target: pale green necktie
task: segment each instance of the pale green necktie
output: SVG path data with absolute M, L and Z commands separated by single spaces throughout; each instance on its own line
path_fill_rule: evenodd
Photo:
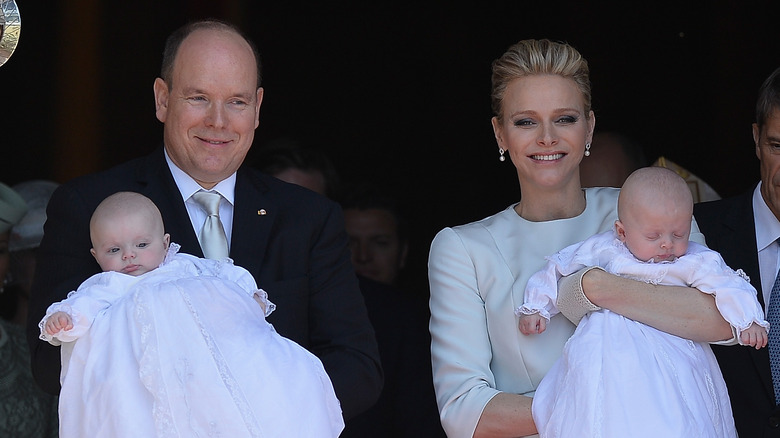
M 201 205 L 208 215 L 199 235 L 199 240 L 205 257 L 211 259 L 222 259 L 228 257 L 229 253 L 227 240 L 225 232 L 219 216 L 219 204 L 221 197 L 218 193 L 202 191 L 199 191 L 191 196 L 197 203 Z

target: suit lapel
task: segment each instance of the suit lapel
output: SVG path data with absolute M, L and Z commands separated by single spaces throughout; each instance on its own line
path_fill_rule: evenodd
M 270 238 L 273 226 L 279 215 L 278 205 L 265 196 L 266 186 L 250 172 L 239 170 L 236 181 L 235 194 L 235 201 L 230 255 L 236 264 L 250 270 L 253 276 L 257 279 Z
M 162 147 L 148 156 L 143 165 L 137 169 L 137 180 L 140 186 L 145 187 L 141 193 L 148 197 L 156 204 L 162 215 L 166 231 L 171 234 L 171 241 L 181 245 L 181 252 L 203 257 L 204 256 L 181 195 L 165 160 Z
M 737 198 L 728 210 L 722 211 L 722 229 L 719 236 L 727 236 L 720 243 L 718 250 L 721 254 L 728 254 L 729 258 L 725 260 L 732 269 L 741 269 L 750 277 L 751 283 L 757 291 L 757 297 L 763 309 L 764 304 L 758 260 L 755 226 L 752 203 L 752 190 L 750 192 Z M 757 350 L 752 348 L 737 346 L 731 346 L 726 348 L 748 348 L 749 354 L 761 378 L 770 399 L 774 398 L 774 392 L 770 369 L 768 365 L 768 348 Z
M 718 247 L 719 253 L 729 255 L 728 259 L 724 258 L 732 269 L 741 269 L 751 278 L 751 283 L 758 292 L 758 299 L 763 308 L 764 304 L 756 246 L 756 240 L 755 223 L 753 218 L 752 197 L 752 193 L 748 196 L 743 196 L 728 210 L 723 212 L 723 229 L 721 235 L 730 237 L 723 239 Z
M 237 174 L 230 256 L 237 265 L 248 268 L 253 267 L 252 275 L 257 278 L 270 237 L 273 224 L 278 218 L 278 206 L 265 196 L 266 186 L 249 171 L 239 170 Z M 165 225 L 166 231 L 171 234 L 171 241 L 181 245 L 181 252 L 203 257 L 203 253 L 183 200 L 165 160 L 163 149 L 159 149 L 147 157 L 136 170 L 136 179 L 141 193 L 150 198 L 160 209 Z

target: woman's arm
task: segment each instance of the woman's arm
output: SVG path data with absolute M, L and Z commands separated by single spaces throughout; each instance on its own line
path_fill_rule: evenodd
M 538 433 L 533 421 L 531 412 L 532 398 L 517 394 L 499 393 L 488 402 L 480 418 L 473 436 L 477 438 L 501 438 L 532 435 Z
M 598 269 L 590 269 L 582 277 L 582 289 L 589 300 L 596 305 L 671 334 L 698 342 L 716 342 L 734 338 L 731 326 L 722 316 L 716 307 L 714 297 L 689 287 L 654 285 L 619 277 Z
M 430 322 L 433 381 L 443 427 L 449 438 L 494 437 L 514 437 L 536 433 L 531 413 L 531 398 L 522 395 L 502 392 L 496 389 L 496 379 L 491 368 L 492 354 L 485 303 L 481 296 L 475 266 L 469 253 L 459 235 L 451 229 L 443 229 L 434 239 L 431 246 L 429 260 L 430 302 L 431 317 Z M 506 330 L 518 330 L 515 325 Z

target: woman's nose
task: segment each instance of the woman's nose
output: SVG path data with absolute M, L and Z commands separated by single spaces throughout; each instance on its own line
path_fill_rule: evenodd
M 542 126 L 542 130 L 540 138 L 538 140 L 540 144 L 544 145 L 549 146 L 557 144 L 557 136 L 556 131 L 554 126 L 550 124 L 545 124 Z

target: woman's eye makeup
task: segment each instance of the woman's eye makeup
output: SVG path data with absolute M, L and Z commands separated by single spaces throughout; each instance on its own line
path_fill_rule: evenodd
M 580 119 L 576 116 L 570 116 L 561 116 L 555 119 L 554 118 L 554 122 L 560 124 L 572 124 L 576 123 Z M 537 124 L 535 120 L 528 118 L 519 119 L 514 121 L 514 126 L 533 126 Z
M 563 116 L 558 119 L 559 124 L 560 123 L 571 124 L 578 122 L 578 117 L 574 116 Z

